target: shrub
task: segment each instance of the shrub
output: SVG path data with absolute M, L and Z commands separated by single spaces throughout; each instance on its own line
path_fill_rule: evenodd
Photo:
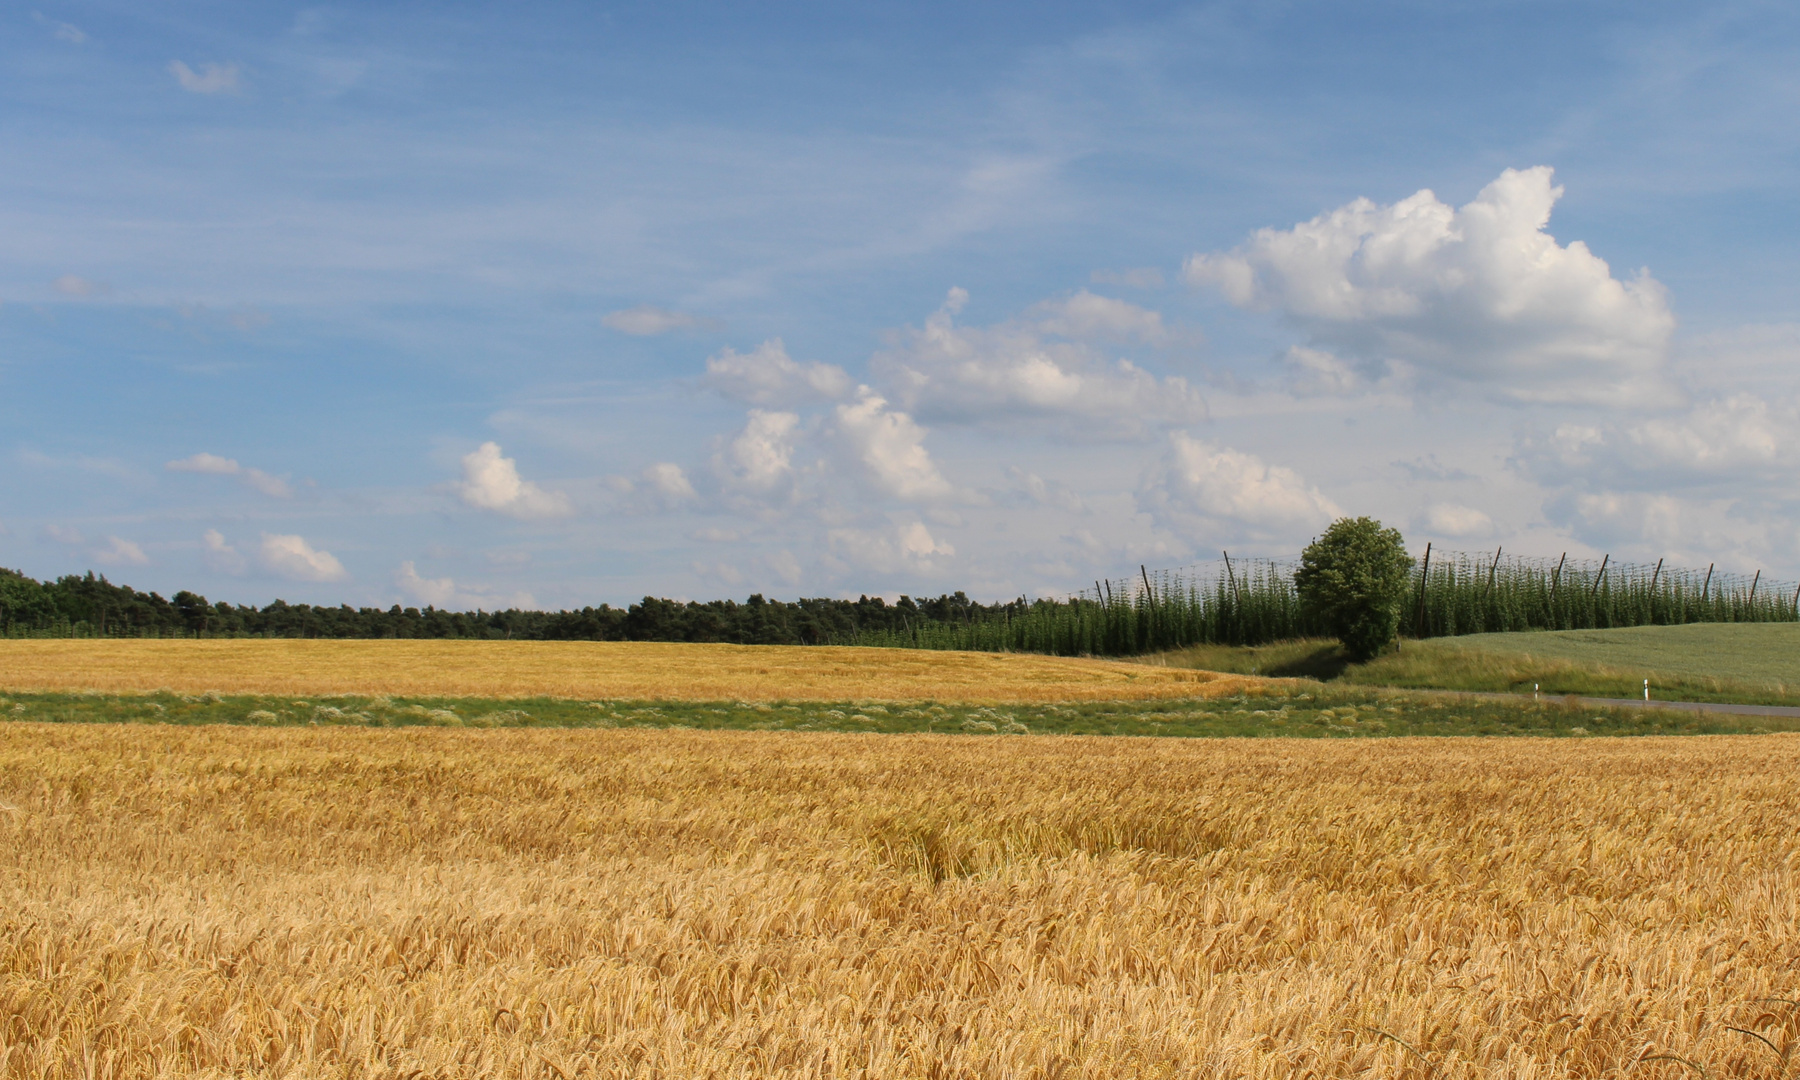
M 1302 605 L 1337 637 L 1355 661 L 1371 660 L 1396 637 L 1413 564 L 1400 533 L 1371 518 L 1340 518 L 1306 548 L 1294 581 Z

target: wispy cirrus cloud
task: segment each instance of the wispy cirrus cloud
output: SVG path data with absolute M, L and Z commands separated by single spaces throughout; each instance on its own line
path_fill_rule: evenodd
M 33 19 L 37 24 L 50 30 L 52 36 L 57 40 L 76 45 L 85 44 L 89 39 L 89 35 L 79 27 L 73 24 L 49 18 L 39 12 L 33 12 Z
M 65 274 L 55 279 L 50 285 L 56 292 L 66 296 L 85 299 L 106 293 L 109 289 L 105 284 L 73 274 Z
M 167 462 L 164 467 L 167 471 L 234 477 L 252 489 L 270 497 L 286 499 L 292 497 L 293 491 L 288 481 L 259 469 L 243 466 L 237 460 L 201 451 L 187 458 Z
M 614 311 L 602 317 L 602 323 L 613 330 L 633 336 L 656 336 L 683 330 L 716 330 L 721 327 L 717 320 L 647 304 Z
M 100 563 L 111 566 L 141 566 L 148 565 L 150 560 L 138 543 L 116 536 L 108 536 L 106 544 L 92 553 L 93 558 Z
M 240 89 L 241 66 L 235 62 L 227 63 L 206 62 L 200 65 L 200 70 L 196 71 L 182 60 L 174 60 L 166 67 L 183 89 L 193 93 L 204 94 L 232 93 Z

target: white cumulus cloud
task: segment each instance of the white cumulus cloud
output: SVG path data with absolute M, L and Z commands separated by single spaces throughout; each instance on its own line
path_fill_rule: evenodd
M 1667 399 L 1663 376 L 1674 321 L 1661 285 L 1645 273 L 1623 282 L 1579 240 L 1562 246 L 1544 229 L 1563 188 L 1553 185 L 1550 167 L 1505 171 L 1462 208 L 1452 208 L 1427 190 L 1385 207 L 1363 198 L 1287 230 L 1262 229 L 1232 252 L 1193 255 L 1184 267 L 1188 282 L 1217 288 L 1237 307 L 1278 311 L 1306 330 L 1317 345 L 1378 371 L 1395 362 L 1426 376 L 1480 386 L 1500 398 L 1531 402 L 1617 402 Z
M 748 414 L 745 428 L 729 442 L 715 458 L 715 468 L 731 485 L 758 492 L 769 492 L 779 487 L 793 472 L 792 460 L 800 419 L 795 413 L 752 409 Z
M 929 572 L 941 565 L 941 559 L 955 556 L 954 547 L 934 538 L 922 521 L 910 521 L 889 530 L 830 529 L 826 534 L 831 553 L 856 569 L 880 572 L 891 572 L 903 570 Z
M 1430 532 L 1440 537 L 1463 538 L 1483 538 L 1493 535 L 1495 528 L 1491 517 L 1481 510 L 1459 504 L 1447 503 L 1438 503 L 1430 506 L 1425 513 L 1425 524 Z
M 333 582 L 347 579 L 349 575 L 337 558 L 327 551 L 313 548 L 301 536 L 263 533 L 258 557 L 261 565 L 267 571 L 291 580 L 311 582 Z
M 690 567 L 696 576 L 731 588 L 737 587 L 744 579 L 743 573 L 735 566 L 722 562 L 709 563 L 696 561 Z
M 498 443 L 489 441 L 462 458 L 463 480 L 454 488 L 462 501 L 469 506 L 524 520 L 565 516 L 571 512 L 569 498 L 561 492 L 546 491 L 534 483 L 521 478 L 514 459 L 504 457 Z
M 108 536 L 106 546 L 93 552 L 93 557 L 100 563 L 115 566 L 138 566 L 147 565 L 150 560 L 137 543 L 115 536 Z
M 677 463 L 659 462 L 647 466 L 635 480 L 624 476 L 609 477 L 608 482 L 619 494 L 630 496 L 632 505 L 640 512 L 673 511 L 699 502 L 700 495 L 684 468 Z
M 164 468 L 170 471 L 229 476 L 235 477 L 248 486 L 261 493 L 276 498 L 287 498 L 292 496 L 292 489 L 286 480 L 255 468 L 242 466 L 235 460 L 202 451 L 188 458 L 167 462 Z
M 691 314 L 645 304 L 612 312 L 602 317 L 602 323 L 612 329 L 634 336 L 655 336 L 685 329 L 700 328 L 713 328 L 716 324 L 711 320 Z
M 695 499 L 698 495 L 685 472 L 677 463 L 654 463 L 646 468 L 643 474 L 644 483 L 667 503 L 673 503 Z
M 1768 569 L 1772 558 L 1789 566 L 1800 553 L 1800 535 L 1796 535 L 1790 511 L 1739 498 L 1714 498 L 1705 493 L 1609 492 L 1565 493 L 1545 504 L 1546 516 L 1595 549 L 1638 559 L 1666 558 L 1674 565 L 1704 566 L 1710 563 L 1747 573 L 1760 567 Z
M 1298 397 L 1341 397 L 1353 394 L 1363 388 L 1365 380 L 1352 366 L 1329 352 L 1295 345 L 1286 352 L 1284 360 L 1289 368 L 1288 388 Z
M 419 574 L 414 561 L 406 560 L 401 563 L 394 576 L 395 584 L 410 597 L 423 604 L 441 608 L 449 606 L 458 594 L 453 578 L 425 578 Z
M 1634 420 L 1602 420 L 1562 423 L 1549 435 L 1524 440 L 1517 457 L 1530 473 L 1547 482 L 1635 489 L 1664 489 L 1700 486 L 1715 489 L 1786 485 L 1800 468 L 1800 403 L 1744 393 L 1702 402 L 1681 413 Z
M 906 500 L 932 500 L 950 497 L 954 491 L 923 444 L 926 431 L 907 414 L 891 409 L 886 399 L 863 386 L 856 401 L 835 407 L 835 432 L 881 492 Z
M 1140 341 L 1152 345 L 1170 344 L 1179 337 L 1165 326 L 1160 313 L 1128 302 L 1097 295 L 1083 289 L 1067 297 L 1040 302 L 1027 311 L 1023 320 L 1040 332 L 1074 340 Z
M 167 462 L 164 467 L 171 471 L 176 471 L 220 475 L 235 475 L 241 471 L 238 461 L 203 452 L 195 454 L 188 458 Z
M 241 553 L 216 529 L 208 529 L 202 536 L 202 557 L 206 566 L 214 571 L 234 575 L 243 573 L 247 567 L 247 561 Z
M 1200 440 L 1178 431 L 1171 435 L 1168 451 L 1161 463 L 1152 471 L 1139 497 L 1141 505 L 1162 523 L 1194 541 L 1229 535 L 1286 540 L 1301 537 L 1342 515 L 1338 506 L 1289 467 L 1270 464 L 1250 453 Z M 1213 539 L 1207 539 L 1197 546 L 1210 547 Z
M 414 561 L 405 559 L 394 573 L 393 581 L 407 596 L 419 604 L 449 610 L 501 610 L 511 608 L 529 610 L 537 608 L 537 602 L 530 592 L 497 593 L 488 588 L 479 586 L 461 586 L 451 577 L 429 578 L 420 574 Z
M 198 73 L 181 60 L 173 60 L 166 69 L 175 77 L 182 88 L 194 93 L 211 94 L 235 91 L 239 89 L 241 68 L 237 63 L 203 63 Z
M 1207 406 L 1199 392 L 1178 376 L 1159 377 L 1126 358 L 1110 359 L 1096 347 L 1096 342 L 1130 342 L 1157 347 L 1175 340 L 1157 312 L 1082 291 L 1073 296 L 1036 305 L 1019 318 L 985 328 L 959 326 L 954 319 L 965 294 L 960 290 L 922 326 L 896 334 L 891 346 L 872 358 L 871 370 L 905 408 L 925 417 L 963 424 L 1054 417 L 1110 434 L 1140 435 L 1159 425 L 1187 423 L 1206 418 Z
M 795 587 L 801 581 L 804 571 L 799 559 L 786 549 L 781 549 L 763 556 L 762 561 L 767 570 L 785 584 Z
M 845 397 L 852 388 L 851 379 L 841 367 L 820 362 L 800 363 L 789 356 L 782 341 L 778 338 L 766 341 L 749 353 L 739 353 L 727 347 L 707 361 L 703 384 L 727 397 L 755 405 L 793 405 L 815 401 L 834 401 Z

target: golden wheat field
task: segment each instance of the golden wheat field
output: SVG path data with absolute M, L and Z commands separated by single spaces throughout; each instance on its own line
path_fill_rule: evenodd
M 659 731 L 176 727 L 0 725 L 0 1077 L 180 1076 L 533 1077 L 1585 1077 L 1780 1076 L 1799 1026 L 1800 738 L 1322 741 L 996 738 Z
M 16 691 L 88 690 L 128 693 L 163 688 L 188 693 L 367 694 L 502 697 L 535 696 L 650 700 L 842 701 L 846 700 L 1012 702 L 1169 699 L 1227 695 L 1260 679 L 1089 659 L 851 647 L 755 646 L 669 643 L 267 639 L 163 640 L 96 639 L 26 640 L 0 640 L 0 687 Z

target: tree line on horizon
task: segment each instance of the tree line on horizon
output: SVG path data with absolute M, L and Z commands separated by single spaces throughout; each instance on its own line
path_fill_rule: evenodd
M 459 612 L 426 607 L 355 608 L 272 602 L 261 607 L 214 602 L 184 589 L 168 599 L 121 586 L 91 572 L 43 582 L 0 568 L 0 637 L 138 637 L 431 638 L 842 645 L 1125 656 L 1202 644 L 1257 645 L 1295 638 L 1337 636 L 1354 656 L 1367 657 L 1398 636 L 1423 638 L 1488 632 L 1595 629 L 1702 622 L 1800 622 L 1800 584 L 1693 568 L 1562 559 L 1444 552 L 1414 562 L 1399 533 L 1367 518 L 1345 518 L 1316 540 L 1299 561 L 1224 559 L 1221 573 L 1141 570 L 1141 583 L 1125 578 L 1073 596 L 983 604 L 958 591 L 933 598 L 825 598 L 680 601 L 647 596 L 636 604 L 553 611 L 518 610 Z
M 747 644 L 850 644 L 874 635 L 903 635 L 920 624 L 941 625 L 1002 619 L 1026 606 L 1024 600 L 988 605 L 969 599 L 962 591 L 919 600 L 905 595 L 892 605 L 882 598 L 770 600 L 757 593 L 743 601 L 684 602 L 647 596 L 636 604 L 551 611 L 519 610 L 461 612 L 396 605 L 386 608 L 292 604 L 278 599 L 262 607 L 209 601 L 203 596 L 183 589 L 169 598 L 114 583 L 92 572 L 40 582 L 18 571 L 0 568 L 0 637 L 162 637 L 401 638 L 703 642 Z

